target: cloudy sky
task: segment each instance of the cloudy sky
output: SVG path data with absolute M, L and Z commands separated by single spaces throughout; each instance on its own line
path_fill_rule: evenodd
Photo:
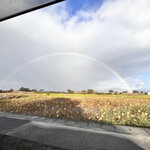
M 150 90 L 150 0 L 75 0 L 67 0 L 67 1 L 30 13 L 0 23 L 0 89 L 8 89 L 12 88 L 18 90 L 21 86 L 33 89 L 41 89 L 50 90 L 65 91 L 69 88 L 73 90 L 82 90 L 92 88 L 98 91 L 106 91 L 110 89 L 119 90 L 131 90 L 135 89 L 142 90 Z

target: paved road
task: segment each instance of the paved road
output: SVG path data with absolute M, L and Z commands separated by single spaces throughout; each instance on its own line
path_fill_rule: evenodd
M 11 136 L 28 140 L 44 144 L 64 148 L 62 149 L 87 150 L 150 150 L 150 129 L 144 128 L 136 128 L 123 126 L 111 125 L 102 124 L 90 122 L 81 122 L 73 121 L 58 119 L 53 119 L 41 117 L 33 116 L 20 115 L 16 114 L 6 113 L 0 112 L 0 134 L 10 135 Z

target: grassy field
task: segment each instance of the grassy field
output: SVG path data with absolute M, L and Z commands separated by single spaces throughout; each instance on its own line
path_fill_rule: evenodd
M 10 94 L 0 94 L 1 99 L 0 100 L 0 111 L 7 112 L 26 114 L 41 116 L 55 118 L 62 118 L 66 119 L 79 120 L 92 121 L 111 124 L 127 125 L 132 126 L 146 127 L 150 128 L 150 96 L 146 95 L 109 95 L 75 94 L 42 94 L 32 93 L 16 94 L 14 93 Z

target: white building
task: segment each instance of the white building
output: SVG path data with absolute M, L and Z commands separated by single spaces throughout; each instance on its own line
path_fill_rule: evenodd
M 145 95 L 150 95 L 150 92 L 146 92 Z

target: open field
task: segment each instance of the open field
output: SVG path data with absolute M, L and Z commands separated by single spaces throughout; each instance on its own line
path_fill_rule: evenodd
M 150 96 L 146 95 L 109 95 L 75 94 L 49 94 L 27 93 L 7 93 L 5 94 L 0 94 L 1 99 L 0 100 L 0 111 L 26 114 L 42 116 L 47 117 L 57 118 L 61 118 L 77 120 L 94 121 L 103 123 L 116 124 L 133 126 L 146 127 L 150 128 Z

